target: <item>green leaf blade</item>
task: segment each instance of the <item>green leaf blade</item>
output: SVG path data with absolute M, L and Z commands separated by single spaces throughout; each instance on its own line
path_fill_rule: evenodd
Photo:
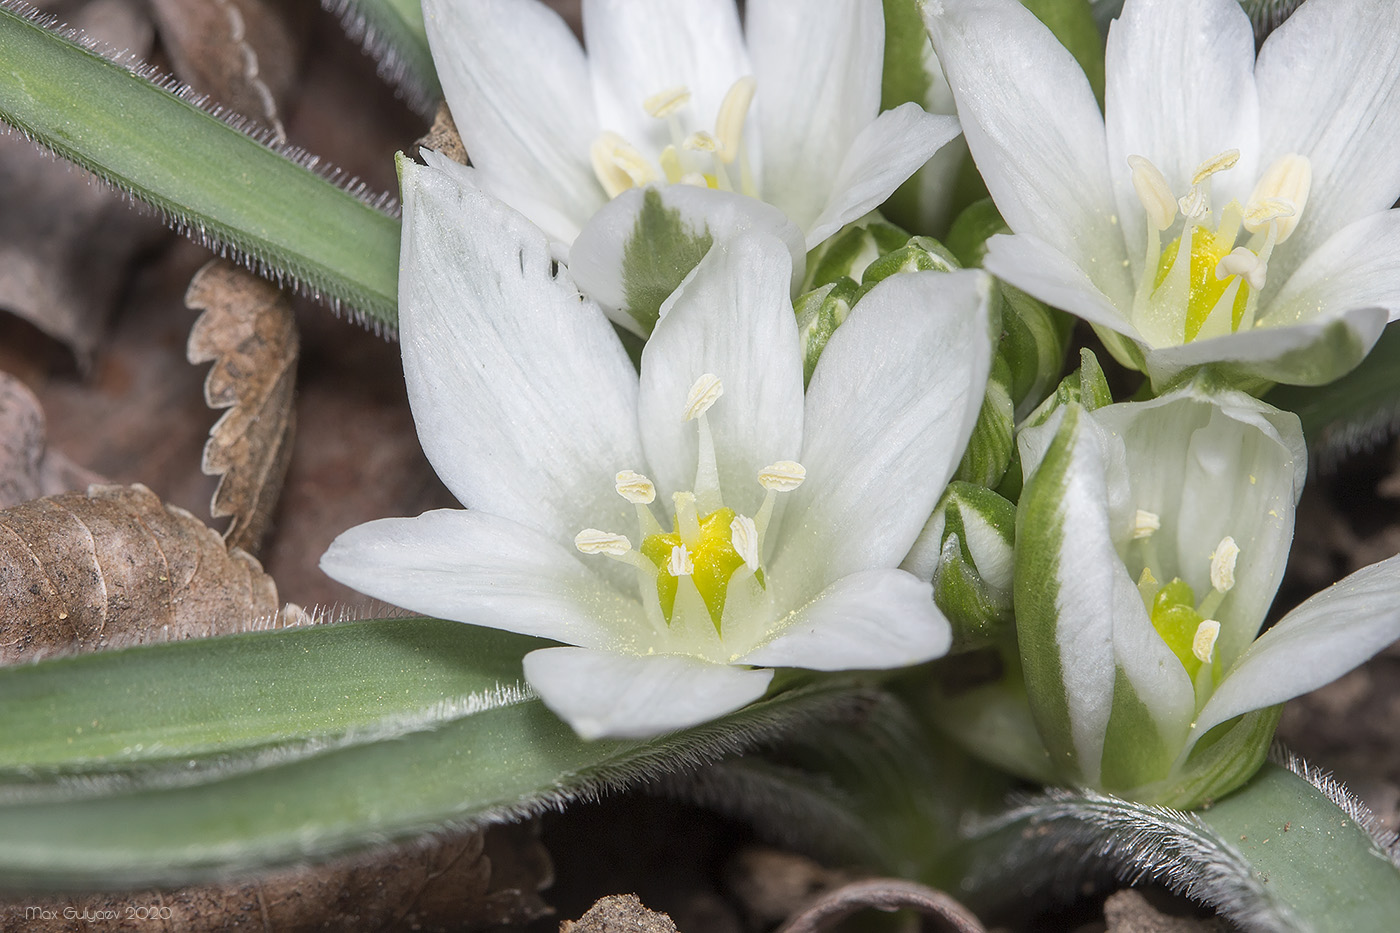
M 206 245 L 230 249 L 248 265 L 277 279 L 288 277 L 312 294 L 344 305 L 376 329 L 392 332 L 395 327 L 399 220 L 361 198 L 361 191 L 344 188 L 196 105 L 188 96 L 157 84 L 56 33 L 15 5 L 0 5 L 0 45 L 5 49 L 5 67 L 0 70 L 0 118 L 38 143 L 156 209 L 177 228 Z

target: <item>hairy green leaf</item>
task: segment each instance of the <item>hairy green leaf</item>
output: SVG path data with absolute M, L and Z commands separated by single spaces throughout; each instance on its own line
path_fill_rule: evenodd
M 244 131 L 239 119 L 203 109 L 202 101 L 137 63 L 120 64 L 103 57 L 76 34 L 61 35 L 27 6 L 7 0 L 0 5 L 0 45 L 4 50 L 5 68 L 0 71 L 0 118 L 42 146 L 71 161 L 161 213 L 177 229 L 275 279 L 288 280 L 384 332 L 395 329 L 399 225 L 388 197 L 371 198 L 362 184 L 316 168 L 316 160 Z
M 378 74 L 395 87 L 412 108 L 429 117 L 442 94 L 429 47 L 419 0 L 321 0 L 322 7 L 338 16 L 350 38 L 361 43 L 366 52 L 378 62 Z

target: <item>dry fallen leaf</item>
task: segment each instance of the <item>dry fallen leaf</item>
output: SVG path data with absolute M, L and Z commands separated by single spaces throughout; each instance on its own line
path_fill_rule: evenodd
M 182 509 L 165 505 L 147 487 L 137 486 L 93 486 L 87 494 L 71 493 L 39 499 L 0 511 L 0 665 L 52 655 L 243 631 L 256 620 L 274 616 L 278 610 L 277 587 L 255 558 L 236 548 L 229 550 L 216 532 Z
M 0 134 L 0 308 L 25 319 L 68 347 L 86 371 L 102 339 L 105 322 L 117 305 L 135 258 L 167 236 L 158 218 L 133 210 L 122 195 L 96 183 L 64 162 L 41 151 L 19 133 Z M 135 0 L 97 0 L 74 10 L 59 4 L 40 4 L 73 26 L 111 46 L 145 56 L 152 43 L 152 26 Z
M 79 489 L 105 481 L 98 475 L 74 463 L 60 452 L 47 447 L 45 421 L 38 400 L 22 382 L 5 372 L 0 372 L 0 508 L 7 508 L 38 497 Z
M 209 507 L 214 518 L 234 517 L 224 535 L 229 544 L 255 553 L 264 536 L 284 480 L 291 455 L 295 420 L 293 402 L 299 342 L 291 304 L 287 296 L 268 282 L 224 260 L 213 260 L 194 275 L 185 298 L 189 308 L 204 311 L 191 330 L 186 354 L 191 363 L 215 362 L 205 381 L 205 400 L 212 409 L 228 409 L 211 429 L 201 465 L 204 473 L 221 477 Z
M 150 0 L 150 5 L 176 75 L 196 91 L 271 132 L 278 142 L 286 140 L 282 109 L 294 85 L 299 63 L 304 6 L 253 0 Z
M 576 921 L 563 921 L 560 925 L 560 933 L 677 933 L 677 928 L 668 914 L 647 909 L 635 894 L 612 895 L 601 898 Z
M 433 150 L 457 162 L 465 165 L 468 161 L 468 155 L 446 102 L 442 102 L 438 106 L 433 122 L 426 134 L 415 142 L 421 148 Z

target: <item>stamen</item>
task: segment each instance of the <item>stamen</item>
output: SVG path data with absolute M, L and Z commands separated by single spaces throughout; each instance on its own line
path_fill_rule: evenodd
M 737 80 L 727 92 L 722 102 L 716 119 L 715 136 L 719 142 L 718 159 L 727 164 L 732 164 L 739 155 L 743 128 L 756 88 L 756 80 L 751 76 L 746 76 Z
M 1212 175 L 1230 169 L 1239 162 L 1241 152 L 1237 149 L 1229 149 L 1201 163 L 1196 169 L 1191 181 L 1192 186 L 1199 185 Z
M 744 515 L 737 515 L 730 524 L 731 536 L 731 541 L 735 551 L 743 560 L 748 569 L 752 572 L 757 570 L 759 566 L 759 536 L 754 520 Z
M 717 153 L 720 147 L 717 139 L 708 132 L 702 130 L 693 133 L 683 141 L 682 148 L 692 151 L 698 151 L 710 153 Z
M 1196 631 L 1192 641 L 1192 654 L 1203 663 L 1208 663 L 1212 660 L 1214 648 L 1220 632 L 1220 623 L 1212 619 L 1206 619 L 1201 622 Z
M 642 154 L 619 135 L 606 130 L 595 139 L 590 149 L 590 155 L 595 174 L 611 199 L 632 187 L 641 187 L 657 179 L 655 173 Z
M 1148 219 L 1160 232 L 1170 227 L 1174 221 L 1177 210 L 1177 203 L 1163 174 L 1150 160 L 1138 155 L 1130 155 L 1127 160 L 1132 170 L 1132 183 L 1139 199 L 1147 213 Z
M 648 505 L 654 501 L 656 494 L 655 487 L 651 480 L 642 474 L 629 470 L 623 470 L 615 475 L 615 488 L 618 494 L 633 504 Z
M 796 489 L 804 482 L 806 475 L 805 467 L 796 461 L 785 460 L 774 463 L 759 471 L 758 480 L 761 486 L 769 491 L 780 492 L 788 492 Z
M 701 188 L 706 188 L 710 187 L 709 183 L 703 174 L 696 172 L 687 172 L 679 178 L 678 183 Z
M 674 145 L 668 145 L 662 151 L 659 157 L 660 164 L 667 181 L 672 184 L 680 182 L 685 174 L 678 151 Z
M 1135 513 L 1133 523 L 1132 538 L 1138 540 L 1148 538 L 1160 528 L 1160 518 L 1156 513 L 1138 508 Z
M 1244 215 L 1244 226 L 1252 233 L 1257 232 L 1272 222 L 1296 216 L 1298 212 L 1293 202 L 1283 198 L 1272 197 L 1256 201 L 1252 199 Z
M 613 557 L 620 557 L 632 550 L 632 543 L 626 536 L 607 532 L 592 528 L 586 528 L 578 533 L 573 541 L 580 552 L 591 555 L 602 554 Z
M 723 386 L 721 380 L 715 375 L 711 373 L 705 373 L 698 378 L 692 386 L 687 397 L 684 413 L 683 422 L 688 422 L 706 413 L 723 394 Z
M 1258 181 L 1249 200 L 1250 207 L 1269 199 L 1278 199 L 1290 203 L 1294 208 L 1294 213 L 1287 217 L 1271 218 L 1264 222 L 1275 221 L 1278 232 L 1278 242 L 1284 242 L 1295 229 L 1306 206 L 1310 191 L 1312 176 L 1311 162 L 1307 157 L 1297 154 L 1287 154 L 1273 162 Z M 1257 233 L 1257 228 L 1251 225 L 1247 216 L 1245 228 Z
M 1263 288 L 1267 271 L 1267 264 L 1261 261 L 1259 256 L 1245 247 L 1237 247 L 1219 261 L 1215 270 L 1216 280 L 1223 280 L 1233 275 L 1238 275 L 1244 278 L 1249 287 L 1257 291 Z
M 1220 542 L 1215 550 L 1211 555 L 1210 578 L 1213 588 L 1220 593 L 1228 592 L 1235 584 L 1235 568 L 1240 550 L 1232 536 L 1226 536 Z
M 694 562 L 684 544 L 673 546 L 668 561 L 667 570 L 673 577 L 689 576 L 694 573 Z
M 1210 213 L 1209 198 L 1206 192 L 1200 185 L 1192 187 L 1178 202 L 1178 206 L 1188 222 L 1198 222 Z
M 672 493 L 676 517 L 676 530 L 685 544 L 693 546 L 699 541 L 700 535 L 699 517 L 695 493 L 688 491 Z
M 684 86 L 676 86 L 661 91 L 646 98 L 643 102 L 643 107 L 650 116 L 660 119 L 670 116 L 688 103 L 691 98 L 691 92 Z

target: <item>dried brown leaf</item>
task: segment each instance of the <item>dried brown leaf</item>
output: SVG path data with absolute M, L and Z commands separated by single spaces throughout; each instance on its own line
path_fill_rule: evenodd
M 213 426 L 204 450 L 202 466 L 204 473 L 221 477 L 209 507 L 214 518 L 233 516 L 225 535 L 229 545 L 256 552 L 267 529 L 286 474 L 292 450 L 295 416 L 293 404 L 299 341 L 291 304 L 286 295 L 264 280 L 224 260 L 213 260 L 194 275 L 185 298 L 189 308 L 204 311 L 191 330 L 186 355 L 191 363 L 215 362 L 205 381 L 205 400 L 212 409 L 228 409 Z
M 228 549 L 218 534 L 183 509 L 163 504 L 145 485 L 93 487 L 86 494 L 72 493 L 37 499 L 0 512 L 0 665 L 44 656 L 243 631 L 256 619 L 273 616 L 279 607 L 276 586 L 255 558 L 239 549 Z
M 210 96 L 218 103 L 271 131 L 278 141 L 286 139 L 283 111 L 294 84 L 301 54 L 303 7 L 259 0 L 149 0 L 176 76 L 199 92 Z
M 954 933 L 986 933 L 985 929 L 974 915 L 949 895 L 924 885 L 902 879 L 871 879 L 850 883 L 825 894 L 789 919 L 778 933 L 817 933 L 832 929 L 842 920 L 865 910 L 874 909 L 883 911 L 908 910 L 915 911 L 931 922 L 932 929 Z
M 68 347 L 85 370 L 90 366 L 108 318 L 117 305 L 135 257 L 167 235 L 157 218 L 132 210 L 123 196 L 94 182 L 62 161 L 40 151 L 18 133 L 0 134 L 0 288 L 0 309 L 12 312 Z M 55 9 L 67 22 L 108 45 L 144 56 L 152 45 L 152 27 L 134 0 L 97 0 L 76 10 Z
M 438 106 L 433 122 L 426 134 L 416 141 L 416 145 L 422 148 L 433 150 L 461 164 L 467 164 L 469 157 L 446 102 L 442 102 Z
M 161 892 L 31 900 L 26 903 L 0 901 L 0 933 L 55 933 L 81 930 L 96 933 L 125 930 L 213 931 L 255 929 L 292 933 L 326 930 L 472 931 L 528 922 L 550 912 L 537 892 L 552 879 L 549 857 L 528 826 L 508 825 L 422 845 L 390 847 L 365 856 L 321 866 L 297 868 L 245 883 L 232 882 Z
M 60 452 L 47 447 L 45 420 L 37 398 L 22 382 L 7 373 L 0 372 L 0 508 L 7 508 L 38 497 L 79 489 L 104 481 L 100 476 L 74 463 Z

